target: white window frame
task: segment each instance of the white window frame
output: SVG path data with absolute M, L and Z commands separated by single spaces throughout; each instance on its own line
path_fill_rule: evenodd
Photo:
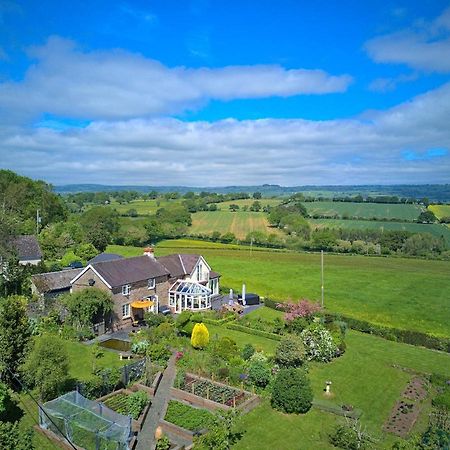
M 122 295 L 126 296 L 130 294 L 131 290 L 131 284 L 127 284 L 122 286 Z
M 147 286 L 149 290 L 151 289 L 155 289 L 156 285 L 156 279 L 154 278 L 150 278 L 149 280 L 148 278 Z
M 122 319 L 123 319 L 131 317 L 131 307 L 130 303 L 124 303 L 126 304 L 122 304 Z

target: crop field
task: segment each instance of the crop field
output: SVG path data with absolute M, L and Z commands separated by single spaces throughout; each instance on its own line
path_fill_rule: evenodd
M 332 217 L 336 215 L 353 217 L 385 219 L 416 220 L 423 210 L 422 206 L 409 204 L 387 204 L 367 203 L 333 202 L 306 202 L 304 203 L 310 215 L 318 214 Z
M 116 209 L 120 214 L 125 214 L 131 209 L 135 209 L 138 215 L 147 215 L 155 213 L 157 209 L 173 205 L 181 202 L 181 200 L 171 200 L 158 199 L 154 200 L 136 200 L 126 203 L 121 204 L 114 201 L 109 204 L 109 207 Z
M 450 262 L 389 257 L 372 257 L 352 255 L 325 255 L 324 262 L 325 286 L 325 305 L 329 310 L 381 325 L 420 331 L 450 338 L 450 304 L 448 300 L 450 289 Z M 173 253 L 201 253 L 215 270 L 221 273 L 221 286 L 240 292 L 243 282 L 247 287 L 247 292 L 255 292 L 264 297 L 269 297 L 283 301 L 305 298 L 316 300 L 320 299 L 320 255 L 312 253 L 299 253 L 280 251 L 252 250 L 239 250 L 221 243 L 221 248 L 202 247 L 202 241 L 171 241 L 171 246 L 167 247 L 164 241 L 156 247 L 157 256 Z M 111 246 L 107 250 L 127 256 L 142 254 L 142 248 Z
M 278 229 L 270 227 L 265 213 L 261 212 L 237 211 L 238 212 L 224 211 L 215 211 L 199 212 L 192 214 L 192 225 L 190 229 L 191 233 L 196 234 L 210 234 L 215 231 L 222 233 L 231 232 L 239 239 L 243 239 L 250 231 L 260 231 L 268 234 L 273 233 L 281 233 Z
M 443 236 L 446 241 L 448 246 L 450 245 L 450 229 L 444 225 L 440 224 L 425 224 L 401 222 L 370 221 L 358 220 L 326 219 L 309 219 L 309 221 L 313 226 L 322 227 L 356 229 L 377 229 L 381 231 L 393 230 L 400 231 L 408 231 L 416 233 L 429 233 L 437 237 Z
M 443 217 L 450 217 L 450 205 L 431 205 L 427 208 L 432 211 L 439 220 Z

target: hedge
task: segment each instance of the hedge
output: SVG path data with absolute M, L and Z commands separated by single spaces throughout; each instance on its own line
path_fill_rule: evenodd
M 231 323 L 226 325 L 226 328 L 237 331 L 240 331 L 248 334 L 262 337 L 274 340 L 280 341 L 283 337 L 283 336 L 268 332 L 252 329 L 252 328 L 241 325 L 235 323 Z
M 226 317 L 222 319 L 215 319 L 203 318 L 202 322 L 206 323 L 207 324 L 218 325 L 222 325 L 225 323 L 230 322 L 236 319 L 234 315 L 230 315 L 229 317 Z
M 417 331 L 411 330 L 406 330 L 388 327 L 375 324 L 362 320 L 333 313 L 327 312 L 322 315 L 326 321 L 340 320 L 346 322 L 349 328 L 358 331 L 378 336 L 388 340 L 395 341 L 412 345 L 424 347 L 450 353 L 450 339 L 431 335 Z M 273 300 L 268 298 L 264 300 L 264 305 L 272 309 L 278 310 L 277 305 L 282 302 Z

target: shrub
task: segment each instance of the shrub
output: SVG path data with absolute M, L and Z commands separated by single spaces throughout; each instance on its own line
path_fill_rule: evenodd
M 238 355 L 238 348 L 236 342 L 232 339 L 228 337 L 221 337 L 221 338 L 213 340 L 211 344 L 211 354 L 219 357 L 225 360 L 229 361 L 234 358 Z
M 227 328 L 233 330 L 240 331 L 249 334 L 263 337 L 274 340 L 281 340 L 282 338 L 280 335 L 268 332 L 257 330 L 244 326 L 233 323 L 231 323 L 226 325 Z
M 302 365 L 306 358 L 305 348 L 302 341 L 298 338 L 293 336 L 287 336 L 278 344 L 275 355 L 275 362 L 282 367 L 298 367 Z
M 358 421 L 350 420 L 345 424 L 337 425 L 333 433 L 329 435 L 329 440 L 332 445 L 339 448 L 353 450 L 361 450 L 373 448 L 372 443 L 374 442 L 372 437 L 362 429 L 360 424 Z
M 284 318 L 288 323 L 298 317 L 306 318 L 311 319 L 313 315 L 321 310 L 321 306 L 317 303 L 313 303 L 307 299 L 303 299 L 296 303 L 281 303 L 277 305 L 279 309 L 284 310 L 285 314 Z
M 257 386 L 262 388 L 266 387 L 269 382 L 271 378 L 271 371 L 269 367 L 265 364 L 259 361 L 255 361 L 250 364 L 248 372 L 248 377 L 250 382 Z
M 26 431 L 19 427 L 19 422 L 0 422 L 0 450 L 34 450 L 35 448 L 33 441 L 33 433 L 31 429 L 26 430 Z
M 230 374 L 229 368 L 225 366 L 226 367 L 220 367 L 217 371 L 217 375 L 219 378 L 219 379 L 223 380 L 229 377 L 229 372 Z
M 300 335 L 302 331 L 310 325 L 310 321 L 307 318 L 303 317 L 297 317 L 287 323 L 287 327 L 288 331 L 292 333 L 298 334 Z
M 171 446 L 171 444 L 169 439 L 167 436 L 163 436 L 157 441 L 155 450 L 169 450 Z
M 205 348 L 208 345 L 209 341 L 209 333 L 207 327 L 202 323 L 198 323 L 194 326 L 191 338 L 191 344 L 194 348 L 201 349 Z
M 152 361 L 159 365 L 164 366 L 170 358 L 171 352 L 168 348 L 164 343 L 157 343 L 150 346 L 147 350 L 147 355 L 150 359 Z
M 255 352 L 255 348 L 252 346 L 254 345 L 247 343 L 242 350 L 241 354 L 243 359 L 245 360 L 249 360 Z
M 142 355 L 146 354 L 150 344 L 147 340 L 143 340 L 133 343 L 131 350 L 134 354 Z
M 273 386 L 271 403 L 274 408 L 287 413 L 306 413 L 312 407 L 313 394 L 309 380 L 303 370 L 291 368 L 292 369 L 281 369 L 276 378 Z
M 449 411 L 450 411 L 450 388 L 446 388 L 444 392 L 434 398 L 433 397 L 432 404 L 433 406 L 439 408 L 443 408 Z
M 301 333 L 301 337 L 305 346 L 307 358 L 309 360 L 314 360 L 324 362 L 330 361 L 336 354 L 337 348 L 329 331 L 321 324 L 313 324 Z
M 144 315 L 144 320 L 148 327 L 156 327 L 162 323 L 167 322 L 166 317 L 162 314 L 155 314 L 150 312 L 146 312 Z

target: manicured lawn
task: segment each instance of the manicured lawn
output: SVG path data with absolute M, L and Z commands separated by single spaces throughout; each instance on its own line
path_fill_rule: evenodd
M 318 214 L 323 215 L 332 216 L 337 214 L 341 216 L 369 218 L 375 217 L 379 219 L 393 219 L 416 220 L 423 209 L 423 206 L 408 204 L 388 204 L 366 203 L 336 202 L 326 201 L 328 202 L 306 202 L 304 203 L 310 215 Z
M 325 255 L 325 305 L 330 310 L 378 324 L 421 331 L 443 336 L 450 336 L 450 303 L 447 298 L 450 287 L 450 262 L 400 258 L 335 255 Z M 201 253 L 216 271 L 222 274 L 221 286 L 241 291 L 242 283 L 246 283 L 247 291 L 282 300 L 306 298 L 314 300 L 320 299 L 320 255 L 316 254 L 281 252 L 255 251 L 252 254 L 238 250 L 179 247 L 164 248 L 156 247 L 157 255 L 173 253 Z
M 342 228 L 353 229 L 366 229 L 384 231 L 390 230 L 401 231 L 409 231 L 415 233 L 429 233 L 437 237 L 443 236 L 446 241 L 448 246 L 450 246 L 450 229 L 443 224 L 428 224 L 399 222 L 377 221 L 329 219 L 309 219 L 309 222 L 316 227 Z
M 259 212 L 241 211 L 233 212 L 226 210 L 215 211 L 199 212 L 192 214 L 192 225 L 190 228 L 190 233 L 195 234 L 210 234 L 214 231 L 218 231 L 222 234 L 229 232 L 233 233 L 238 239 L 244 239 L 249 232 L 254 231 L 260 231 L 266 233 L 280 234 L 280 230 L 270 227 L 267 218 L 267 214 L 263 212 Z
M 92 371 L 94 360 L 94 358 L 91 352 L 91 346 L 77 342 L 69 341 L 64 341 L 69 355 L 69 368 L 70 376 L 78 380 L 86 380 L 93 377 Z M 118 353 L 105 349 L 102 357 L 95 360 L 95 366 L 98 368 L 114 367 L 118 368 L 128 363 L 128 361 L 120 360 Z

